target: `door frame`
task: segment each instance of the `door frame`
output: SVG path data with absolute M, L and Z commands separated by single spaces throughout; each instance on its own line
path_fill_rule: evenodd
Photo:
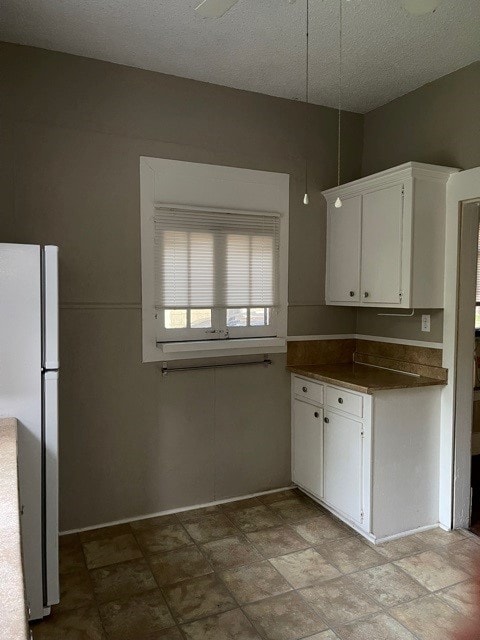
M 442 413 L 440 443 L 440 482 L 439 523 L 445 529 L 469 527 L 470 511 L 471 419 L 468 407 L 473 406 L 472 363 L 468 353 L 471 342 L 472 332 L 465 329 L 468 325 L 468 305 L 462 304 L 460 281 L 460 269 L 468 260 L 468 255 L 462 255 L 460 242 L 461 218 L 464 204 L 480 200 L 480 167 L 451 175 L 447 183 L 445 264 L 444 307 L 444 337 L 443 364 L 448 370 L 448 383 L 442 395 Z

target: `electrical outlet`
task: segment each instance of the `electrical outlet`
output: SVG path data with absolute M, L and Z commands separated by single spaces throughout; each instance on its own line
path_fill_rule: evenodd
M 422 332 L 430 332 L 431 328 L 430 329 L 431 321 L 431 316 L 427 314 L 423 315 L 422 316 Z

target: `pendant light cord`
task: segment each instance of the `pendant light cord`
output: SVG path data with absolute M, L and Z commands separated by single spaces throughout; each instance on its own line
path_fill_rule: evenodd
M 338 186 L 340 186 L 341 178 L 341 135 L 342 113 L 341 114 L 342 106 L 342 96 L 343 56 L 343 7 L 342 0 L 339 0 L 339 75 L 338 98 L 338 137 L 337 160 L 337 178 Z
M 306 105 L 305 130 L 305 193 L 308 194 L 308 144 L 309 122 L 309 0 L 306 0 L 306 63 L 305 86 L 305 103 Z

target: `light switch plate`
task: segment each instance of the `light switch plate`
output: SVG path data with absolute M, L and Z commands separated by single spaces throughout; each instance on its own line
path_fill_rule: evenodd
M 422 316 L 422 332 L 430 332 L 431 328 L 431 316 L 427 314 L 423 315 Z

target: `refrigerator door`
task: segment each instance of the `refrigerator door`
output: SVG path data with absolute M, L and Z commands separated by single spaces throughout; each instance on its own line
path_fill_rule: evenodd
M 59 366 L 58 327 L 58 247 L 54 246 L 45 246 L 43 250 L 43 368 L 47 370 L 57 370 Z
M 59 602 L 59 576 L 58 543 L 59 521 L 58 510 L 58 371 L 48 371 L 43 374 L 44 404 L 44 491 L 43 504 L 44 526 L 44 567 L 46 591 L 45 598 L 45 606 L 49 607 Z
M 42 511 L 42 431 L 41 320 L 41 262 L 39 246 L 6 244 L 0 245 L 0 417 L 17 417 L 19 423 L 18 446 L 20 502 L 23 513 L 21 520 L 23 553 L 26 593 L 31 619 L 41 618 L 43 614 Z

